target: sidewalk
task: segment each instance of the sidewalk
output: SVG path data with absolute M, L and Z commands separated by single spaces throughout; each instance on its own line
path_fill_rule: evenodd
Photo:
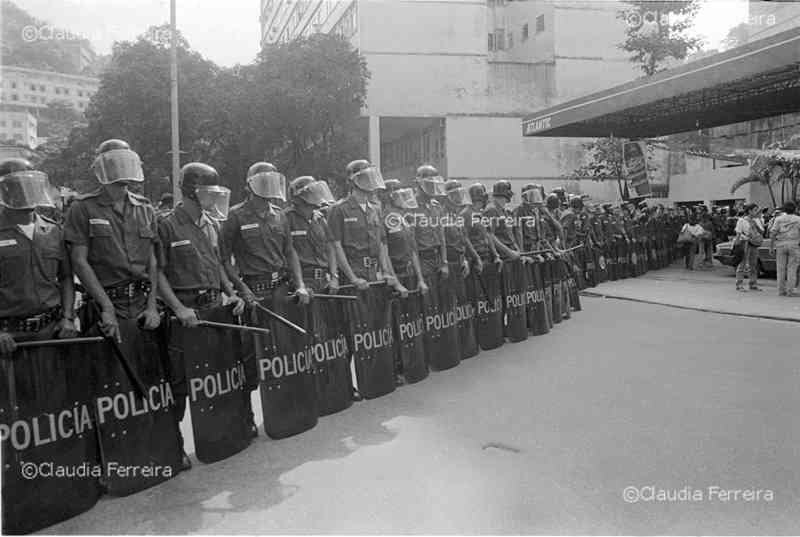
M 777 296 L 777 284 L 775 278 L 759 279 L 759 284 L 763 292 L 739 292 L 735 290 L 734 269 L 715 263 L 713 269 L 690 271 L 684 269 L 681 261 L 665 269 L 649 272 L 642 276 L 604 283 L 584 291 L 584 295 L 618 299 L 657 304 L 680 308 L 717 313 L 787 321 L 800 322 L 800 298 L 784 297 Z

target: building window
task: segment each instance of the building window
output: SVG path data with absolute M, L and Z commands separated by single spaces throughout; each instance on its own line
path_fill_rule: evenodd
M 505 50 L 505 30 L 495 30 L 495 45 L 497 50 Z
M 45 92 L 46 90 L 44 85 L 40 85 L 39 88 L 39 89 L 41 92 Z
M 6 121 L 4 120 L 0 120 L 0 127 L 6 127 Z
M 16 128 L 21 128 L 22 126 L 22 125 L 21 121 L 17 120 L 13 120 L 12 122 L 12 126 Z
M 69 95 L 70 94 L 70 90 L 67 88 L 65 88 L 64 91 L 65 95 Z
M 34 84 L 30 84 L 30 87 L 31 91 L 35 91 L 37 90 L 37 86 Z
M 513 32 L 508 32 L 507 40 L 508 44 L 508 49 L 509 49 L 513 48 Z
M 57 87 L 55 89 L 55 93 L 60 95 L 61 93 L 61 89 Z
M 16 94 L 12 94 L 11 99 L 13 101 L 18 101 L 19 99 L 18 95 Z
M 488 50 L 490 51 L 494 51 L 495 49 L 495 37 L 493 33 L 489 33 L 488 36 Z
M 11 83 L 11 87 L 12 89 L 16 89 L 17 87 L 17 83 L 13 81 Z
M 77 93 L 78 97 L 82 97 L 83 96 L 83 92 L 80 90 L 78 90 Z
M 540 33 L 545 31 L 545 21 L 543 13 L 542 15 L 537 16 L 536 21 L 536 33 Z
M 522 28 L 522 40 L 524 41 L 528 39 L 529 37 L 529 27 L 528 23 L 525 23 Z

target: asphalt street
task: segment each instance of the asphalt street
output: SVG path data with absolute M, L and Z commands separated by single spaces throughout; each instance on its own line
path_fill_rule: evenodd
M 800 479 L 797 462 L 800 449 L 797 324 L 712 314 L 617 300 L 584 297 L 584 310 L 546 335 L 478 355 L 455 368 L 377 400 L 356 403 L 349 411 L 322 419 L 314 430 L 278 442 L 261 436 L 245 451 L 227 461 L 195 468 L 156 488 L 125 498 L 105 498 L 90 512 L 48 529 L 47 533 L 331 533 L 759 534 L 797 533 L 800 524 Z

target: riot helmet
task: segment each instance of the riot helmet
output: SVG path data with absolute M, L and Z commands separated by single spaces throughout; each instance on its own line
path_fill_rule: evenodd
M 35 170 L 34 166 L 26 159 L 18 158 L 11 158 L 0 161 L 0 206 L 13 210 L 32 210 L 38 207 L 47 207 L 54 208 L 55 204 L 52 194 L 53 190 L 45 173 Z

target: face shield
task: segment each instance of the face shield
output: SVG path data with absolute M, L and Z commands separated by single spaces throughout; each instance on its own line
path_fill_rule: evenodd
M 311 183 L 296 193 L 296 196 L 310 205 L 317 207 L 326 206 L 331 204 L 334 202 L 334 198 L 326 182 L 322 181 L 316 181 Z
M 401 209 L 414 209 L 418 208 L 417 201 L 412 188 L 401 188 L 392 192 L 390 196 L 391 201 L 394 206 Z
M 214 220 L 221 221 L 227 220 L 229 208 L 230 194 L 230 190 L 225 187 L 217 185 L 210 185 L 206 186 L 198 186 L 195 190 L 199 204 L 204 213 L 210 218 Z
M 443 197 L 446 195 L 445 182 L 441 176 L 437 176 L 433 177 L 428 177 L 420 179 L 420 185 L 423 192 L 431 197 Z
M 277 199 L 286 202 L 286 179 L 283 174 L 276 172 L 261 172 L 252 176 L 247 179 L 247 184 L 255 195 L 262 198 L 266 198 Z
M 56 207 L 50 193 L 51 189 L 47 175 L 38 171 L 19 171 L 0 177 L 0 205 L 10 209 L 25 210 L 32 210 L 38 207 Z
M 141 161 L 138 154 L 131 150 L 127 149 L 115 149 L 98 155 L 93 164 L 92 169 L 100 184 L 110 184 L 118 182 L 143 182 L 144 178 L 141 165 Z
M 541 192 L 538 188 L 535 188 L 524 191 L 521 196 L 524 203 L 531 204 L 540 205 L 544 203 Z
M 376 192 L 374 191 L 385 189 L 385 183 L 379 170 L 374 167 L 367 167 L 351 175 L 350 179 L 357 188 L 366 192 Z
M 453 205 L 461 207 L 471 205 L 471 200 L 468 191 L 463 187 L 450 190 L 446 193 L 447 198 Z

